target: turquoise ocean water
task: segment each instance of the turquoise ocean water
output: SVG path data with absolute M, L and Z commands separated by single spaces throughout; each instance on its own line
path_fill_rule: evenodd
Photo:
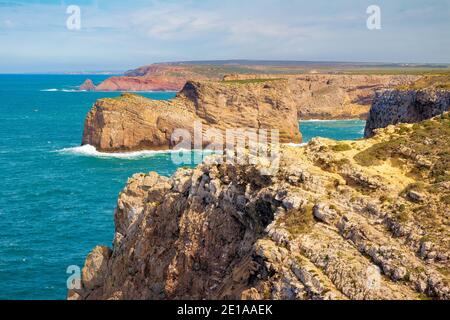
M 97 244 L 111 245 L 114 230 L 113 213 L 118 194 L 125 184 L 128 177 L 137 172 L 156 171 L 163 175 L 171 175 L 177 168 L 171 161 L 169 154 L 162 153 L 135 157 L 103 157 L 84 149 L 77 149 L 81 140 L 84 118 L 97 98 L 116 96 L 120 93 L 77 92 L 76 87 L 88 77 L 99 83 L 107 76 L 65 75 L 0 75 L 0 171 L 2 184 L 0 190 L 0 299 L 64 299 L 66 295 L 66 268 L 71 265 L 82 266 L 86 255 Z M 309 121 L 300 124 L 306 142 L 316 135 L 338 139 L 356 139 L 362 137 L 364 121 Z M 170 99 L 175 93 L 141 93 L 154 99 Z

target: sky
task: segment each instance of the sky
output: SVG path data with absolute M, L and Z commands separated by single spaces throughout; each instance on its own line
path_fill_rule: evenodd
M 38 1 L 0 0 L 0 73 L 95 71 L 121 71 L 156 62 L 235 59 L 321 61 L 376 62 L 426 63 L 450 63 L 450 0 L 291 0 L 147 0 L 94 0 Z M 379 5 L 381 29 L 369 30 L 366 25 L 369 15 L 366 11 L 370 5 Z M 80 8 L 80 30 L 71 30 L 66 26 L 71 14 L 67 14 L 67 8 L 73 4 Z

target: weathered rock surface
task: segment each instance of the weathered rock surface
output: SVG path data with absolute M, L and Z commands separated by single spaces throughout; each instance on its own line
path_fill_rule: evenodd
M 341 74 L 337 75 L 329 74 L 282 75 L 253 75 L 237 74 L 224 77 L 225 81 L 242 81 L 261 78 L 283 78 L 288 80 L 288 84 L 298 111 L 299 118 L 303 120 L 314 119 L 350 119 L 355 118 L 366 119 L 368 113 L 375 93 L 378 90 L 385 89 L 408 84 L 418 79 L 418 76 L 396 75 L 349 75 Z
M 125 94 L 115 99 L 102 99 L 97 102 L 86 117 L 82 143 L 95 146 L 98 150 L 107 152 L 152 149 L 150 150 L 169 149 L 179 141 L 171 141 L 172 133 L 177 129 L 187 129 L 193 136 L 194 122 L 200 122 L 204 133 L 209 129 L 218 129 L 225 135 L 224 129 L 278 129 L 281 143 L 301 143 L 301 136 L 298 129 L 297 111 L 288 87 L 285 80 L 243 84 L 203 81 L 189 81 L 176 98 L 170 101 L 157 101 L 131 94 Z M 215 141 L 205 135 L 201 145 L 206 146 Z
M 446 111 L 450 110 L 450 90 L 438 89 L 430 88 L 432 89 L 410 90 L 402 90 L 394 89 L 377 92 L 367 120 L 365 131 L 365 137 L 371 137 L 376 129 L 381 128 L 400 123 L 414 123 L 429 119 Z
M 304 148 L 282 147 L 279 171 L 271 176 L 261 175 L 263 165 L 237 165 L 221 162 L 216 158 L 193 169 L 180 169 L 170 178 L 162 177 L 155 173 L 134 175 L 120 195 L 115 214 L 116 230 L 112 253 L 105 248 L 96 248 L 88 258 L 83 276 L 83 289 L 69 292 L 69 297 L 81 299 L 419 299 L 427 298 L 450 299 L 450 145 L 450 115 L 446 115 L 414 125 L 391 126 L 379 132 L 374 138 L 352 142 L 337 142 L 325 139 L 314 139 Z M 411 191 L 420 194 L 420 202 L 410 199 Z

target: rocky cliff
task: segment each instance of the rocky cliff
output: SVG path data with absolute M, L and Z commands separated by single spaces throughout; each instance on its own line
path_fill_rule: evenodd
M 223 79 L 227 82 L 242 82 L 261 79 L 277 79 L 281 78 L 289 80 L 292 97 L 297 105 L 298 114 L 301 119 L 327 119 L 366 118 L 376 90 L 386 89 L 401 85 L 406 85 L 420 78 L 419 76 L 403 75 L 333 74 L 332 73 L 310 74 L 313 70 L 291 66 L 251 65 L 237 65 L 233 64 L 213 65 L 172 64 L 168 63 L 145 66 L 128 72 L 123 76 L 118 76 L 109 78 L 97 86 L 94 90 L 103 91 L 178 91 L 182 89 L 187 81 L 203 81 L 207 80 L 218 81 Z
M 115 215 L 116 232 L 112 249 L 97 246 L 89 255 L 82 272 L 82 289 L 69 291 L 69 299 L 339 299 L 450 299 L 450 267 L 450 115 L 446 115 L 414 125 L 389 126 L 370 139 L 351 142 L 340 142 L 316 138 L 303 148 L 282 147 L 279 172 L 270 176 L 260 174 L 264 165 L 235 165 L 213 159 L 193 170 L 180 168 L 170 179 L 153 173 L 134 175 L 120 194 Z
M 298 129 L 297 111 L 289 89 L 285 80 L 271 81 L 264 81 L 250 82 L 245 84 L 207 81 L 189 81 L 175 99 L 168 101 L 157 101 L 131 94 L 125 94 L 118 98 L 112 99 L 102 99 L 97 102 L 86 117 L 82 143 L 95 146 L 98 150 L 107 152 L 149 149 L 153 150 L 170 149 L 178 142 L 171 139 L 172 133 L 177 129 L 185 129 L 193 135 L 194 125 L 196 121 L 202 124 L 204 134 L 208 129 L 220 129 L 224 135 L 224 129 L 278 129 L 281 143 L 301 143 L 301 136 Z M 215 142 L 212 138 L 204 137 L 202 145 L 205 146 Z
M 374 134 L 374 130 L 385 127 L 392 124 L 403 123 L 414 123 L 431 118 L 444 112 L 450 110 L 450 90 L 446 89 L 429 88 L 427 89 L 412 90 L 394 89 L 381 91 L 376 93 L 372 107 L 371 107 L 365 130 L 365 136 L 369 137 Z
M 407 84 L 419 78 L 418 76 L 395 75 L 325 75 L 318 74 L 314 75 L 288 76 L 290 88 L 297 107 L 299 118 L 304 120 L 313 119 L 353 119 L 355 118 L 366 119 L 376 91 L 379 90 Z

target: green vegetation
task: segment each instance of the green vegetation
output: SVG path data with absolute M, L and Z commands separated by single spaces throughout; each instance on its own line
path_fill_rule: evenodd
M 402 135 L 408 133 L 412 131 L 412 129 L 406 125 L 399 125 L 397 129 L 396 128 L 396 133 Z
M 341 72 L 346 74 L 363 75 L 440 75 L 449 73 L 450 71 L 449 66 L 440 68 L 426 67 L 394 67 L 388 68 L 390 67 L 383 68 L 379 67 L 367 68 L 358 68 L 346 70 L 342 70 Z
M 134 93 L 129 92 L 126 92 L 122 93 L 118 96 L 110 98 L 111 99 L 116 100 L 120 100 L 118 101 L 124 100 L 136 98 L 144 98 L 144 97 Z
M 369 166 L 378 165 L 382 164 L 382 162 L 387 160 L 392 157 L 392 153 L 402 145 L 408 142 L 406 138 L 398 138 L 391 140 L 385 141 L 374 145 L 367 149 L 357 154 L 354 158 L 357 163 L 363 166 Z
M 228 80 L 222 81 L 223 83 L 230 84 L 251 84 L 264 83 L 274 81 L 284 80 L 281 78 L 272 78 L 270 79 L 253 79 L 235 80 Z
M 352 149 L 352 147 L 346 143 L 339 143 L 331 147 L 332 150 L 337 152 L 341 152 L 348 151 Z
M 406 206 L 403 204 L 402 204 L 398 206 L 396 210 L 393 212 L 396 219 L 400 222 L 407 222 L 409 219 L 409 214 L 407 210 L 406 211 Z
M 450 194 L 447 194 L 443 195 L 440 199 L 440 200 L 443 204 L 450 205 Z
M 394 199 L 393 198 L 388 196 L 389 195 L 382 194 L 384 195 L 381 195 L 379 199 L 381 203 L 393 203 L 394 201 Z
M 450 133 L 450 114 L 446 113 L 439 117 L 421 122 L 414 125 L 409 130 L 400 128 L 397 132 L 388 139 L 382 142 L 378 143 L 363 151 L 357 154 L 354 159 L 359 165 L 366 166 L 379 165 L 384 161 L 394 158 L 400 158 L 406 160 L 412 167 L 410 173 L 414 176 L 430 179 L 434 183 L 450 181 L 450 145 L 449 141 Z M 416 160 L 421 159 L 429 163 L 429 166 L 425 165 L 423 161 Z
M 279 222 L 284 223 L 286 228 L 291 235 L 296 235 L 307 232 L 314 224 L 313 207 L 315 207 L 311 203 L 297 210 L 292 210 L 288 211 L 285 215 Z
M 398 85 L 397 89 L 402 90 L 418 90 L 422 89 L 429 88 L 443 89 L 450 90 L 450 73 L 445 73 L 443 74 L 438 74 L 430 75 L 423 77 L 411 84 L 399 86 Z

